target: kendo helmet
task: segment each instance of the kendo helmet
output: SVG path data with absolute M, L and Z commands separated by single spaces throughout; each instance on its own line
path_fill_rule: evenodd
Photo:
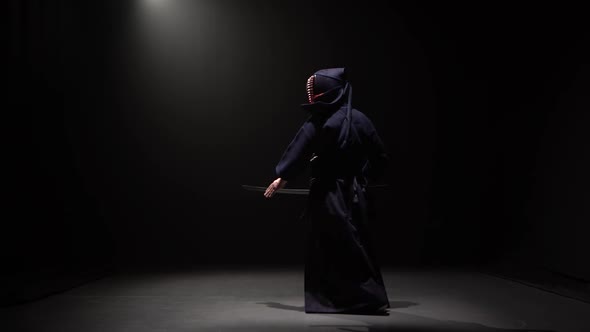
M 347 92 L 348 86 L 348 81 L 347 83 L 345 68 L 329 68 L 319 70 L 309 77 L 307 81 L 306 88 L 309 104 L 321 103 L 328 104 L 336 103 L 340 101 L 343 95 Z
M 325 116 L 332 114 L 345 105 L 345 127 L 343 146 L 347 145 L 352 119 L 352 87 L 347 78 L 346 72 L 346 68 L 328 68 L 317 71 L 307 79 L 306 89 L 309 103 L 301 106 L 314 114 Z

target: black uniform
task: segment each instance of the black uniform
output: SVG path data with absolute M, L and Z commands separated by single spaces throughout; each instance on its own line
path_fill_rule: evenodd
M 311 114 L 289 145 L 276 167 L 276 175 L 288 181 L 304 172 L 311 160 L 311 181 L 307 212 L 309 220 L 308 242 L 306 246 L 305 265 L 305 311 L 309 313 L 332 313 L 373 312 L 390 307 L 380 270 L 370 240 L 368 217 L 367 184 L 369 180 L 378 178 L 384 170 L 388 158 L 381 140 L 372 123 L 363 113 L 351 108 L 351 85 L 346 81 L 344 68 L 331 68 L 318 71 L 308 80 L 308 91 L 310 95 L 310 104 L 303 105 Z

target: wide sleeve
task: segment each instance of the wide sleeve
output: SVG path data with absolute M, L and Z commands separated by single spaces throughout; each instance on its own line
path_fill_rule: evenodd
M 313 122 L 308 120 L 301 127 L 284 152 L 275 169 L 277 176 L 289 181 L 295 178 L 305 171 L 312 153 L 312 143 L 317 132 L 317 128 Z
M 367 152 L 368 161 L 363 168 L 363 174 L 371 180 L 375 180 L 383 176 L 389 163 L 389 155 L 384 144 L 370 119 L 366 118 L 364 126 L 365 138 L 365 145 Z

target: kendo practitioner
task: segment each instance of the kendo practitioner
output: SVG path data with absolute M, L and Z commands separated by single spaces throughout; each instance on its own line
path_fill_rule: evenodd
M 389 302 L 379 266 L 370 240 L 367 184 L 382 175 L 389 159 L 385 148 L 371 120 L 364 114 L 352 107 L 352 87 L 346 76 L 346 68 L 328 68 L 317 71 L 307 79 L 308 103 L 301 106 L 310 114 L 286 149 L 275 168 L 278 178 L 269 185 L 264 194 L 265 198 L 270 198 L 290 181 L 305 171 L 310 166 L 311 176 L 306 216 L 309 222 L 305 258 L 304 286 L 305 292 L 305 313 L 388 314 Z

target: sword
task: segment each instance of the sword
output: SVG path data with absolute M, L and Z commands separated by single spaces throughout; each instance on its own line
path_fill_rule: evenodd
M 283 188 L 285 189 L 280 189 L 275 191 L 275 194 L 280 194 L 301 195 L 308 195 L 309 193 L 309 189 L 305 188 L 289 188 L 287 189 Z M 249 191 L 264 192 L 266 191 L 267 187 L 248 185 L 242 185 L 242 188 Z M 389 187 L 389 185 L 385 184 L 376 184 L 378 185 L 373 185 L 367 186 L 370 188 L 382 188 Z
M 301 188 L 293 188 L 287 189 L 283 188 L 285 189 L 280 189 L 275 191 L 275 194 L 282 194 L 301 195 L 308 195 L 309 193 L 309 189 Z M 245 190 L 252 191 L 265 192 L 267 188 L 267 187 L 258 186 L 246 185 L 242 185 L 242 186 Z

